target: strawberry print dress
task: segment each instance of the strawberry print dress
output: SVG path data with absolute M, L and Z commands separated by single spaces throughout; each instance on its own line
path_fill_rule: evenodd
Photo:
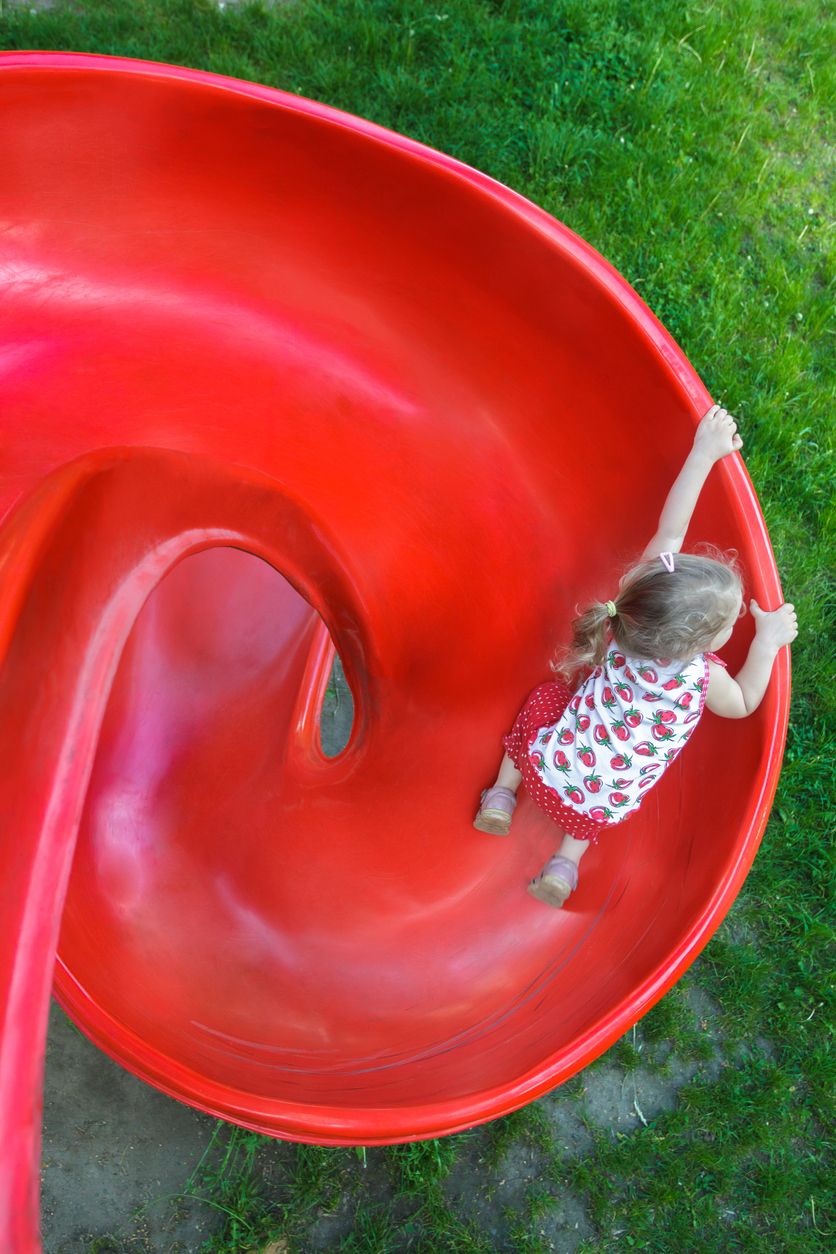
M 503 743 L 535 803 L 575 838 L 596 842 L 601 830 L 629 818 L 682 750 L 702 717 L 710 660 L 726 666 L 715 654 L 700 654 L 685 663 L 668 659 L 648 661 L 627 657 L 612 645 L 603 665 L 595 668 L 574 692 L 562 680 L 541 685 L 532 692 Z

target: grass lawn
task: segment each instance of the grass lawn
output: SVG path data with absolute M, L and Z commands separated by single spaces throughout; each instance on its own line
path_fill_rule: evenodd
M 834 100 L 833 26 L 818 0 L 598 0 L 364 0 L 289 0 L 268 9 L 255 3 L 219 9 L 207 0 L 79 1 L 36 13 L 0 2 L 0 47 L 103 52 L 175 63 L 274 85 L 365 117 L 453 155 L 521 192 L 583 236 L 624 274 L 678 341 L 710 390 L 740 419 L 747 462 L 767 520 L 786 595 L 798 608 L 800 635 L 793 651 L 793 704 L 784 769 L 765 840 L 733 910 L 685 978 L 628 1036 L 554 1098 L 582 1103 L 585 1076 L 696 1065 L 671 1107 L 623 1132 L 589 1120 L 567 1141 L 550 1097 L 476 1133 L 368 1153 L 286 1146 L 220 1123 L 212 1152 L 183 1192 L 206 1198 L 220 1218 L 214 1249 L 293 1251 L 546 1251 L 821 1251 L 836 1240 L 836 1219 L 828 1208 L 834 1079 L 830 1035 L 833 932 L 826 915 L 831 893 L 833 647 L 832 643 L 832 505 L 828 423 L 835 391 L 826 353 L 832 348 L 833 226 L 827 203 L 834 166 L 825 131 Z M 706 1036 L 689 1013 L 688 993 L 704 994 L 716 1010 L 720 1064 L 708 1068 Z M 551 1219 L 569 1196 L 583 1218 L 557 1238 Z M 501 1203 L 510 1163 L 520 1182 L 510 1209 Z M 325 1246 L 322 1226 L 330 1211 L 344 1217 Z M 471 1208 L 454 1201 L 469 1191 Z

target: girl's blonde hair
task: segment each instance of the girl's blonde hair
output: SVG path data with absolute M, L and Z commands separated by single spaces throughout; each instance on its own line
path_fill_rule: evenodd
M 552 669 L 569 681 L 582 669 L 603 664 L 610 632 L 615 645 L 628 656 L 643 659 L 687 660 L 706 650 L 713 639 L 729 624 L 744 590 L 735 555 L 706 547 L 706 554 L 674 554 L 674 570 L 670 572 L 658 556 L 638 562 L 625 573 L 614 603 L 616 614 L 611 616 L 606 603 L 594 603 L 574 621 L 572 645 L 560 652 L 551 663 Z

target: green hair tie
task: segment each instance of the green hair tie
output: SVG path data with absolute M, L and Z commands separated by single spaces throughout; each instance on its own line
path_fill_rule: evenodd
M 617 616 L 617 608 L 615 602 L 611 600 L 608 600 L 605 607 L 610 618 L 613 618 Z

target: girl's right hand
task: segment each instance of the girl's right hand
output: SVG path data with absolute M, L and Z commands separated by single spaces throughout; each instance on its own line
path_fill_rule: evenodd
M 736 419 L 721 406 L 713 405 L 701 420 L 694 438 L 694 448 L 709 458 L 712 463 L 731 453 L 740 450 L 743 442 L 737 431 Z
M 791 644 L 798 636 L 797 618 L 794 606 L 790 603 L 786 603 L 777 610 L 770 612 L 762 610 L 753 598 L 749 607 L 755 621 L 756 635 L 758 640 L 776 652 L 785 645 Z

